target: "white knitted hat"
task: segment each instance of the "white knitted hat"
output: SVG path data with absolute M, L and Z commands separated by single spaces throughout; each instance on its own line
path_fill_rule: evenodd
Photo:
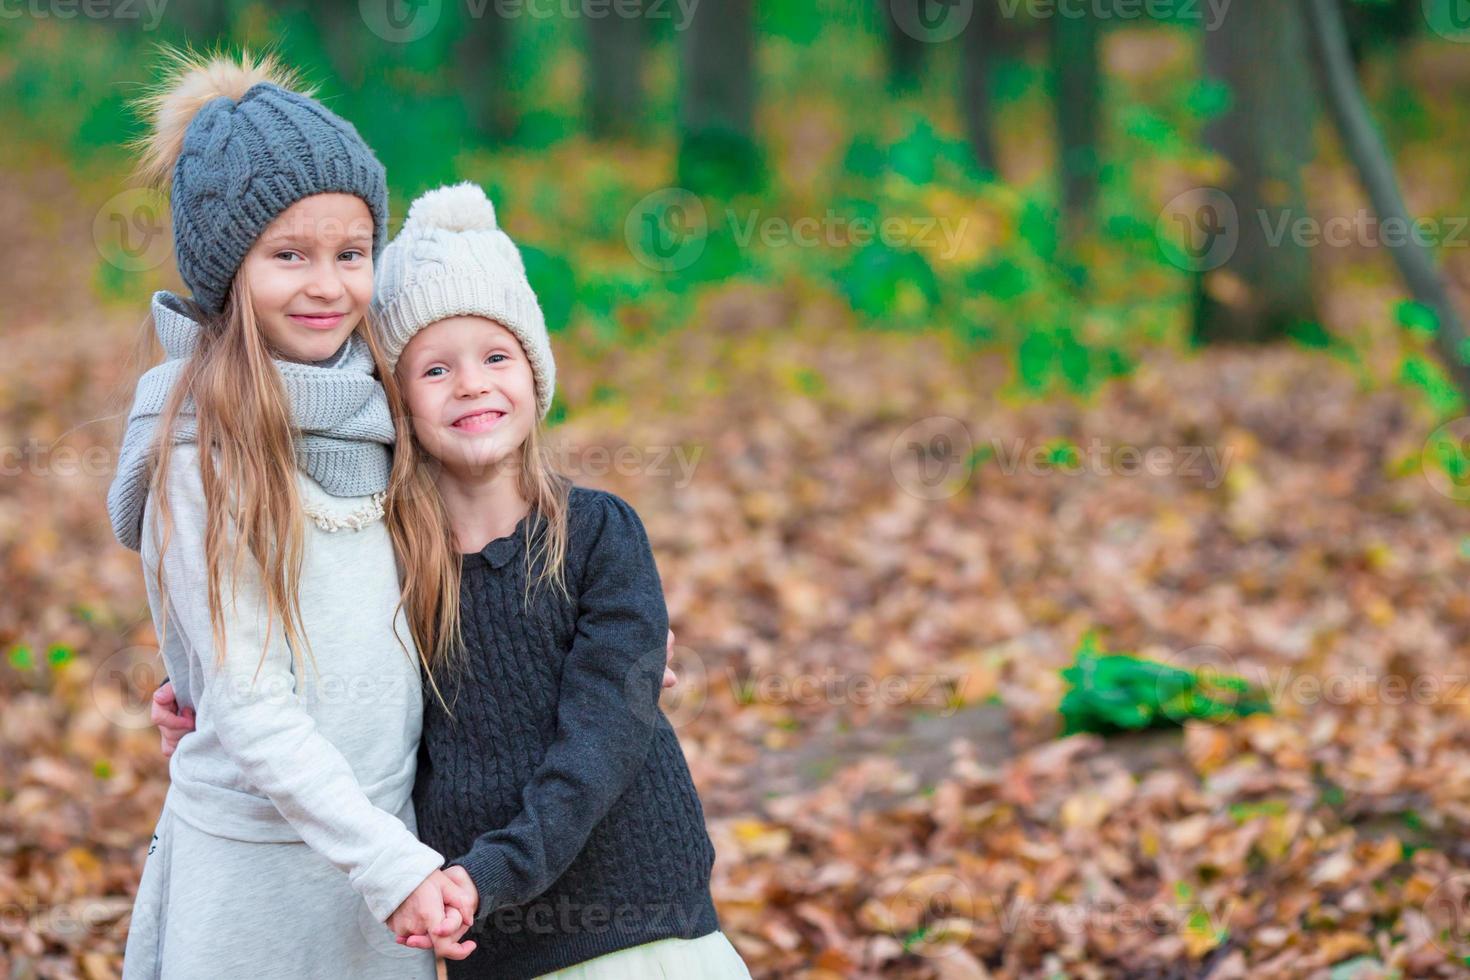
M 540 418 L 547 416 L 554 394 L 555 366 L 542 309 L 528 282 L 519 249 L 498 226 L 493 206 L 479 186 L 465 182 L 428 191 L 413 202 L 401 231 L 384 249 L 376 270 L 373 309 L 375 326 L 392 370 L 409 341 L 420 330 L 436 321 L 459 315 L 478 315 L 497 320 L 518 338 L 533 371 Z

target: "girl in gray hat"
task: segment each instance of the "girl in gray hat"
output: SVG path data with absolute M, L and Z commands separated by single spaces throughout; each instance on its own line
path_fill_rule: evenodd
M 134 907 L 123 967 L 124 980 L 227 978 L 433 980 L 434 953 L 397 944 L 383 924 L 391 917 L 421 932 L 450 931 L 473 913 L 438 851 L 418 841 L 412 798 L 422 714 L 421 669 L 444 653 L 423 638 L 444 635 L 445 580 L 438 565 L 409 563 L 400 588 L 394 543 L 433 538 L 443 525 L 405 457 L 389 450 L 409 438 L 406 418 L 377 376 L 383 358 L 366 326 L 376 257 L 386 240 L 387 198 L 383 169 L 351 125 L 302 92 L 272 59 L 179 56 L 167 82 L 150 104 L 154 124 L 143 145 L 143 174 L 169 186 L 177 266 L 191 296 L 160 292 L 152 298 L 153 326 L 167 359 L 141 377 L 107 503 L 117 538 L 142 556 L 153 623 L 178 703 L 194 711 L 198 729 L 170 757 L 171 785 L 148 852 Z M 442 954 L 461 957 L 474 947 L 443 942 Z

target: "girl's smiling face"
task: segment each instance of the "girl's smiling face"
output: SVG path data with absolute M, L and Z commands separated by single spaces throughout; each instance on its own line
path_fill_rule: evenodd
M 416 332 L 404 349 L 394 370 L 412 417 L 415 435 L 425 451 L 458 476 L 481 477 L 488 468 L 518 458 L 517 451 L 529 437 L 537 415 L 534 375 L 518 339 L 506 327 L 491 319 L 470 314 L 440 320 Z
M 252 309 L 268 344 L 286 359 L 301 362 L 321 361 L 335 353 L 364 318 L 373 293 L 373 221 L 366 203 L 358 196 L 344 193 L 324 193 L 304 198 L 282 212 L 264 231 L 241 263 Z

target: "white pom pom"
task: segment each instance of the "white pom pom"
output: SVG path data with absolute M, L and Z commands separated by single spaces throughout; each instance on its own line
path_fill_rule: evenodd
M 494 207 L 481 188 L 470 181 L 430 190 L 415 200 L 411 206 L 404 226 L 419 231 L 438 229 L 454 232 L 474 230 L 495 230 L 497 225 Z

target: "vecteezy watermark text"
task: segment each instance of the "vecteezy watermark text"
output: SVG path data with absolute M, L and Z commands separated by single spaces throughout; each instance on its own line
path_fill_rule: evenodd
M 1007 476 L 1023 470 L 1029 475 L 1038 476 L 1054 473 L 1128 477 L 1142 475 L 1200 477 L 1206 488 L 1215 489 L 1222 483 L 1235 449 L 1227 446 L 1222 454 L 1215 446 L 1171 446 L 1157 445 L 1142 447 L 1125 443 L 1116 445 L 1104 443 L 1094 435 L 1084 447 L 1070 443 L 1062 453 L 1045 444 L 1028 445 L 1024 439 L 1011 440 L 1009 445 L 998 439 L 991 440 L 997 465 Z
M 68 20 L 80 17 L 90 20 L 141 20 L 146 13 L 147 19 L 141 26 L 143 31 L 151 31 L 157 28 L 162 19 L 168 0 L 0 0 L 0 20 L 10 20 L 22 18 Z

